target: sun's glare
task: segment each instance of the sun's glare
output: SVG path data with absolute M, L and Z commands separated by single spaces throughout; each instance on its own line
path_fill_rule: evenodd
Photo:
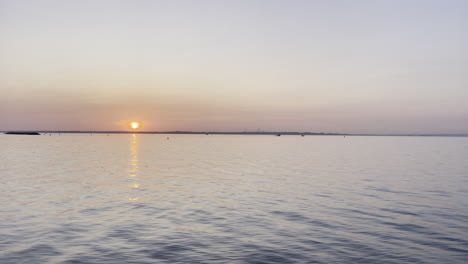
M 130 123 L 130 128 L 134 130 L 139 129 L 141 125 L 140 122 L 134 121 Z

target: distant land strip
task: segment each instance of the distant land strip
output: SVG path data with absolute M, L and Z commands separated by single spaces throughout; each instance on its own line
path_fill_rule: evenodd
M 1 131 L 1 133 L 8 134 L 29 134 L 33 133 L 52 134 L 173 134 L 206 135 L 271 135 L 278 136 L 285 135 L 308 136 L 406 136 L 429 137 L 468 137 L 468 134 L 450 134 L 446 133 L 442 134 L 395 134 L 377 134 L 367 133 L 363 134 L 359 133 L 336 133 L 314 132 L 276 132 L 272 131 L 264 132 L 238 132 L 234 131 L 230 132 L 221 132 L 207 131 L 203 132 L 195 131 L 61 131 L 55 130 L 47 131 L 43 130 L 33 131 L 28 131 L 16 130 L 14 131 Z

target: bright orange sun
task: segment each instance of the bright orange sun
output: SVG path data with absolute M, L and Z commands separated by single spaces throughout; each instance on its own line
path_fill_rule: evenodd
M 134 122 L 130 122 L 129 125 L 131 129 L 135 130 L 140 128 L 141 127 L 141 123 L 136 121 L 132 121 Z

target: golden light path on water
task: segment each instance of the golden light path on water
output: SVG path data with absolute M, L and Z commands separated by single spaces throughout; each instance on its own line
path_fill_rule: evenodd
M 138 135 L 134 134 L 130 137 L 130 151 L 129 168 L 129 172 L 128 176 L 132 183 L 130 184 L 131 192 L 132 195 L 128 198 L 131 201 L 138 201 L 139 197 L 135 194 L 132 193 L 133 189 L 137 189 L 140 188 L 140 184 L 138 182 Z

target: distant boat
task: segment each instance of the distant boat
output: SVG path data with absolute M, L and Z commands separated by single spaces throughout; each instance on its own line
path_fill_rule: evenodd
M 277 134 L 276 136 L 281 136 L 281 134 Z
M 7 131 L 9 132 L 5 132 L 4 134 L 11 135 L 39 135 L 41 134 L 37 132 L 33 132 L 17 131 Z

